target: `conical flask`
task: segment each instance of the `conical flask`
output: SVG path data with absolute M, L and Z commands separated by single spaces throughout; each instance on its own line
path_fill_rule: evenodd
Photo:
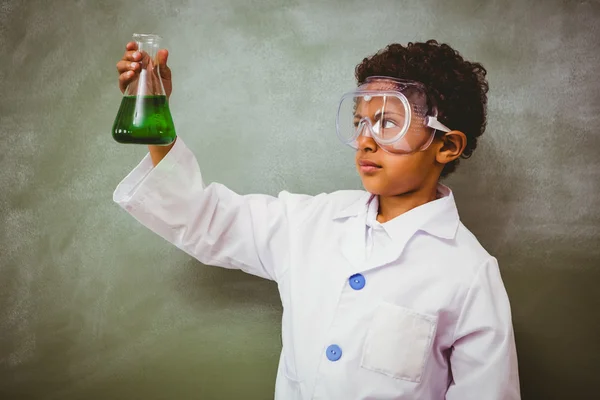
M 134 34 L 133 39 L 137 44 L 138 50 L 142 56 L 140 73 L 135 80 L 130 83 L 126 89 L 112 129 L 113 139 L 120 143 L 129 143 L 153 145 L 168 145 L 175 140 L 176 134 L 167 99 L 160 75 L 157 57 L 161 38 L 157 35 L 147 34 Z

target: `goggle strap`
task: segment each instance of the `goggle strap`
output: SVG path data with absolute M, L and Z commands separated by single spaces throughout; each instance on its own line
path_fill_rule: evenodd
M 437 117 L 431 116 L 427 116 L 427 126 L 434 129 L 445 132 L 450 132 L 451 130 L 443 124 L 437 120 Z

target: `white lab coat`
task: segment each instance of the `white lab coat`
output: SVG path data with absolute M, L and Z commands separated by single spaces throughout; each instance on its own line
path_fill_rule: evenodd
M 389 243 L 382 247 L 372 243 L 373 251 L 367 254 L 368 233 L 382 227 L 373 222 L 377 198 L 363 191 L 342 191 L 314 196 L 281 193 L 276 197 L 264 195 L 239 195 L 220 184 L 204 185 L 195 156 L 179 137 L 169 154 L 154 169 L 148 156 L 118 185 L 113 199 L 145 226 L 205 264 L 238 269 L 277 282 L 283 306 L 282 336 L 283 346 L 278 369 L 275 398 L 282 400 L 309 399 L 341 400 L 360 399 L 398 399 L 503 400 L 520 398 L 516 354 L 509 301 L 500 275 L 496 259 L 489 255 L 460 221 L 451 191 L 440 184 L 441 198 L 414 209 L 387 223 Z

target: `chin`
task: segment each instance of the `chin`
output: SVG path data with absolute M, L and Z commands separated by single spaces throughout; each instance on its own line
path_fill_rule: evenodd
M 376 195 L 381 195 L 384 191 L 382 187 L 383 186 L 384 186 L 382 182 L 378 182 L 378 180 L 370 177 L 361 177 L 362 181 L 362 184 L 365 190 L 370 193 Z

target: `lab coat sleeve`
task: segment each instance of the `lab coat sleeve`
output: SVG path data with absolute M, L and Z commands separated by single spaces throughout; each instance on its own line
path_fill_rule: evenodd
M 283 259 L 287 249 L 287 222 L 284 203 L 284 199 L 288 194 L 282 192 L 279 197 L 264 195 L 239 195 L 221 184 L 215 183 L 205 186 L 196 158 L 179 137 L 174 146 L 158 165 L 154 168 L 148 154 L 140 163 L 117 187 L 112 199 L 142 224 L 204 264 L 240 270 L 275 281 L 286 264 Z
M 450 358 L 450 362 L 453 380 L 447 391 L 446 400 L 513 400 L 520 399 L 520 388 L 515 344 L 509 300 L 501 277 L 496 259 L 490 258 L 479 269 L 467 293 L 457 324 L 454 337 L 454 343 Z

